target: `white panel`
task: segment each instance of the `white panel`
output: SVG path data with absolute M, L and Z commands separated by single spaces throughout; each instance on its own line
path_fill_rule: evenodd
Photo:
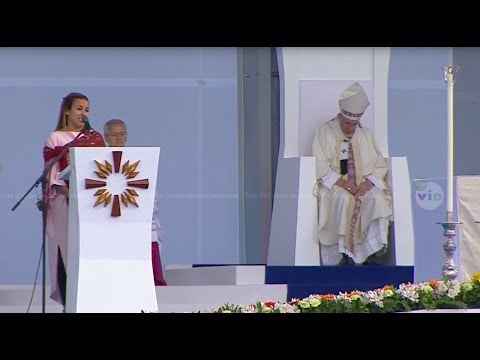
M 395 245 L 395 253 L 396 265 L 401 266 L 414 266 L 414 239 L 412 215 L 411 192 L 410 179 L 407 160 L 405 157 L 393 157 L 388 159 L 390 166 L 390 177 L 393 200 L 393 211 L 395 235 L 394 237 Z
M 295 265 L 309 265 L 311 266 L 320 265 L 320 260 L 318 234 L 317 198 L 314 195 L 312 185 L 315 181 L 316 176 L 315 169 L 315 161 L 314 157 L 300 157 L 300 174 L 298 190 L 298 210 L 296 234 L 295 249 Z
M 69 228 L 67 274 L 67 291 L 66 312 L 126 312 L 157 311 L 157 303 L 152 269 L 151 248 L 151 226 L 157 175 L 157 170 L 160 148 L 112 148 L 70 148 L 71 165 L 69 218 Z M 105 189 L 113 195 L 119 195 L 121 216 L 111 216 L 113 200 L 107 205 L 101 204 L 95 207 L 97 188 L 86 189 L 86 179 L 106 181 Z M 99 170 L 95 161 L 105 165 L 107 160 L 113 167 L 113 151 L 121 151 L 122 155 L 118 174 L 115 170 L 104 180 L 94 172 Z M 138 196 L 134 197 L 139 207 L 130 204 L 127 206 L 122 203 L 120 196 L 127 188 L 135 190 Z M 122 168 L 128 160 L 130 165 L 140 160 L 135 170 L 138 174 L 133 178 L 128 178 L 122 172 Z M 149 185 L 147 189 L 128 186 L 127 181 L 148 179 Z
M 290 158 L 279 162 L 277 172 L 276 183 L 274 197 L 274 205 L 273 209 L 267 261 L 268 265 L 291 265 L 295 264 L 296 239 L 298 206 L 298 197 L 300 158 Z
M 316 199 L 313 194 L 313 184 L 315 180 L 314 157 L 301 157 L 297 158 L 285 159 L 279 166 L 277 172 L 277 178 L 268 253 L 268 265 L 320 265 L 317 226 L 317 218 Z
M 374 114 L 373 118 L 375 119 L 372 129 L 380 149 L 385 158 L 389 156 L 388 147 L 388 83 L 390 56 L 390 48 L 374 48 L 374 61 L 373 65 L 374 71 L 373 77 L 374 87 L 374 96 L 370 99 L 375 99 Z
M 455 229 L 459 239 L 456 250 L 459 254 L 460 261 L 457 265 L 458 269 L 458 280 L 463 281 L 468 281 L 476 274 L 480 272 L 480 224 L 475 222 L 480 221 L 480 203 L 478 200 L 478 194 L 480 190 L 480 176 L 457 176 L 457 183 L 458 221 L 463 223 L 459 225 Z

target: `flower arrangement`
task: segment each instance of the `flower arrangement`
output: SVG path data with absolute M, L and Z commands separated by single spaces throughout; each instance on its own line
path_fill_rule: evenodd
M 436 309 L 471 308 L 480 308 L 480 272 L 467 281 L 462 283 L 456 280 L 432 280 L 416 284 L 408 283 L 401 284 L 397 289 L 388 284 L 382 288 L 364 292 L 356 291 L 346 293 L 319 295 L 311 295 L 303 299 L 293 299 L 287 303 L 267 302 L 259 302 L 249 305 L 238 305 L 226 304 L 219 308 L 208 311 L 214 313 L 378 313 L 401 312 L 425 309 L 430 310 Z

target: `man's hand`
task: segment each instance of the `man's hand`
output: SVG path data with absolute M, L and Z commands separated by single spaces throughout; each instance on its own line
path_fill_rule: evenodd
M 363 195 L 369 191 L 373 186 L 372 182 L 371 181 L 367 179 L 368 180 L 363 181 L 358 187 L 357 191 L 355 195 L 357 197 L 359 197 Z
M 358 192 L 358 189 L 353 182 L 345 180 L 341 178 L 337 180 L 338 181 L 334 184 L 342 188 L 351 194 L 354 195 Z

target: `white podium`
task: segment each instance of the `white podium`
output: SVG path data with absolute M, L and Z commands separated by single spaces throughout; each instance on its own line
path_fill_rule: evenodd
M 67 273 L 66 312 L 111 312 L 115 313 L 128 312 L 136 313 L 158 311 L 151 259 L 151 226 L 160 148 L 156 147 L 94 147 L 90 148 L 72 147 L 70 151 L 70 185 Z

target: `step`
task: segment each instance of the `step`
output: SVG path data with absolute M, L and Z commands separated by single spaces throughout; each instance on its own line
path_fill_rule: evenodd
M 261 265 L 244 266 L 228 265 L 223 266 L 187 267 L 168 268 L 164 270 L 164 275 L 168 285 L 236 285 L 259 284 L 265 284 L 265 266 Z
M 224 305 L 224 303 L 211 303 L 207 304 L 203 303 L 192 303 L 188 304 L 159 304 L 158 309 L 158 313 L 212 313 Z M 236 304 L 239 305 L 241 304 Z
M 42 285 L 35 285 L 35 290 L 33 284 L 31 285 L 0 285 L 0 306 L 27 306 L 31 302 L 32 304 L 41 305 L 42 303 Z M 49 298 L 50 292 L 50 287 L 47 285 L 45 289 L 46 295 L 46 305 L 51 305 L 58 304 Z M 34 291 L 33 298 L 32 297 L 32 292 Z
M 0 306 L 0 313 L 43 313 L 43 307 L 40 305 L 32 305 L 29 309 L 27 305 L 10 305 L 8 306 Z M 48 304 L 45 308 L 45 313 L 63 313 L 63 306 L 59 304 L 55 303 L 53 304 Z
M 287 298 L 287 285 L 283 284 L 272 284 L 268 285 L 262 284 L 251 284 L 249 285 L 201 285 L 179 286 L 170 286 L 156 287 L 157 301 L 159 305 L 164 304 L 223 304 L 227 303 L 236 304 L 251 304 L 260 301 L 272 301 L 285 302 Z

